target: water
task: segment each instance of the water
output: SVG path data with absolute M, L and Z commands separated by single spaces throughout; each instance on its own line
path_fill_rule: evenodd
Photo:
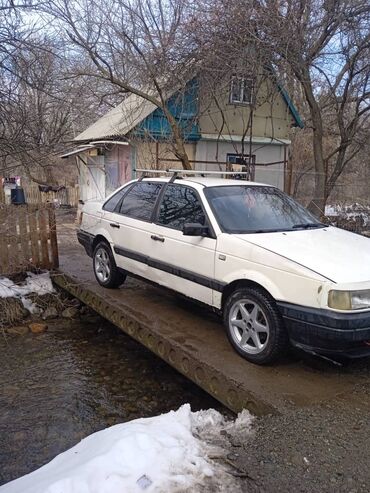
M 140 417 L 152 416 L 177 408 L 188 401 L 194 410 L 212 407 L 225 412 L 221 405 L 150 352 L 101 318 L 94 317 L 83 322 L 61 320 L 53 322 L 46 333 L 37 335 L 31 333 L 23 336 L 0 336 L 1 365 L 0 376 L 0 484 L 10 481 L 39 467 L 86 436 L 108 426 Z

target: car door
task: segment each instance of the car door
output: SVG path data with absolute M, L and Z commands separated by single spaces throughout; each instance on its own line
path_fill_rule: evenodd
M 216 241 L 211 228 L 209 236 L 185 236 L 182 231 L 185 223 L 198 223 L 209 226 L 208 219 L 197 191 L 192 187 L 173 183 L 169 183 L 165 189 L 158 207 L 153 245 L 150 252 L 150 267 L 157 269 L 156 282 L 179 292 L 185 295 L 203 302 L 212 305 L 213 289 L 217 288 L 214 281 L 214 269 Z
M 151 237 L 153 226 L 152 221 L 152 214 L 159 194 L 163 185 L 161 182 L 141 181 L 134 183 L 115 208 L 106 219 L 109 224 L 111 235 L 113 242 L 112 248 L 115 258 L 117 266 L 134 274 L 150 279 L 151 277 L 147 260 L 150 254 L 153 241 Z

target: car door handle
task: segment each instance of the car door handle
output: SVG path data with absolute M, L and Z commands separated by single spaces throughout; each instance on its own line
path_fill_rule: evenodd
M 111 227 L 119 229 L 120 227 L 120 225 L 115 223 L 110 223 L 110 225 Z
M 160 237 L 155 235 L 151 235 L 151 239 L 155 241 L 159 241 L 163 243 L 166 240 L 162 237 Z

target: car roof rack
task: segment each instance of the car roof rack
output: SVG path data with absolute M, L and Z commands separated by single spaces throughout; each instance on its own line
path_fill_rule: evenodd
M 167 174 L 172 174 L 170 181 L 171 182 L 178 178 L 184 178 L 178 175 L 186 175 L 199 176 L 204 177 L 208 175 L 229 176 L 239 176 L 243 175 L 245 176 L 249 175 L 249 172 L 223 171 L 219 171 L 215 170 L 213 171 L 195 170 L 175 169 L 157 170 L 145 169 L 139 168 L 141 169 L 134 169 L 135 172 L 140 172 L 142 174 L 138 181 L 142 181 L 149 174 L 158 174 L 162 175 Z

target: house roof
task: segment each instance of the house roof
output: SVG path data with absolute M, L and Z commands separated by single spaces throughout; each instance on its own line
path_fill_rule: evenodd
M 111 138 L 125 135 L 155 110 L 156 106 L 148 101 L 132 93 L 121 103 L 99 119 L 84 131 L 74 138 L 75 141 L 88 141 L 96 139 Z
M 129 132 L 138 125 L 156 110 L 157 106 L 137 95 L 131 94 L 121 103 L 99 119 L 84 131 L 75 137 L 74 141 L 84 142 L 88 142 L 95 139 L 114 138 L 125 136 Z M 295 106 L 284 88 L 277 82 L 278 89 L 287 105 L 296 126 L 303 128 L 303 123 Z

